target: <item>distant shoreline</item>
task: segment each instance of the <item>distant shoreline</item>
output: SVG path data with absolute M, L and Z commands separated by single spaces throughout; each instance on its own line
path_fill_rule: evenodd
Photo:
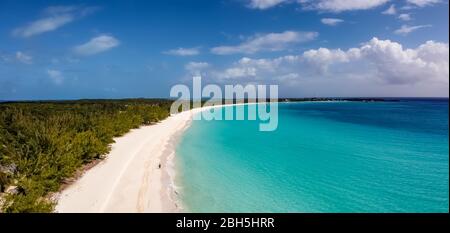
M 276 102 L 284 102 L 288 101 L 295 102 L 318 101 L 357 101 L 368 102 L 372 101 L 385 102 L 407 100 L 444 100 L 448 101 L 450 97 L 305 97 L 303 98 L 278 98 Z M 167 98 L 120 98 L 116 99 L 114 98 L 112 99 L 78 99 L 56 100 L 4 100 L 0 100 L 0 104 L 17 103 L 76 103 L 83 102 L 90 103 L 88 102 L 109 101 L 124 101 L 137 100 L 135 101 L 144 100 L 154 100 L 169 101 L 173 101 L 173 99 Z M 237 101 L 243 101 L 241 100 L 234 100 Z

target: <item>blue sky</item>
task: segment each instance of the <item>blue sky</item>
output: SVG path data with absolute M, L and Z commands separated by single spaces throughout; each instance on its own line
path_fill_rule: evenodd
M 448 52 L 449 24 L 448 0 L 242 0 L 93 1 L 35 1 L 0 0 L 0 100 L 154 97 L 168 97 L 171 86 L 180 83 L 189 83 L 193 75 L 201 75 L 205 83 L 232 84 L 279 84 L 281 97 L 351 96 L 448 96 L 449 86 Z

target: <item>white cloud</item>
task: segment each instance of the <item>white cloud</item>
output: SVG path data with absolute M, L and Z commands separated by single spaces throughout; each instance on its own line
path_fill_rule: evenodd
M 322 48 L 309 50 L 297 55 L 284 56 L 272 59 L 253 59 L 245 57 L 234 63 L 229 67 L 222 70 L 209 71 L 206 75 L 218 81 L 231 80 L 237 81 L 242 80 L 246 81 L 273 80 L 280 77 L 291 84 L 309 80 L 329 78 L 335 80 L 358 80 L 358 82 L 375 83 L 383 85 L 431 85 L 435 83 L 449 83 L 449 45 L 432 41 L 428 41 L 414 49 L 403 48 L 401 44 L 388 40 L 374 38 L 358 47 L 346 50 Z M 347 83 L 347 88 L 353 83 Z
M 297 0 L 302 4 L 305 9 L 325 11 L 336 12 L 348 11 L 357 10 L 365 10 L 374 8 L 385 4 L 388 0 Z
M 390 0 L 247 0 L 248 4 L 246 5 L 250 8 L 263 10 L 266 9 L 271 8 L 284 3 L 291 3 L 296 2 L 300 4 L 304 9 L 309 10 L 315 10 L 324 11 L 337 12 L 357 10 L 365 10 L 374 8 L 383 5 Z M 430 0 L 428 1 L 434 1 Z
M 270 8 L 285 2 L 288 2 L 288 0 L 249 0 L 248 6 L 249 8 L 258 9 L 262 10 Z
M 60 83 L 61 85 L 64 79 L 62 72 L 58 70 L 52 69 L 48 69 L 47 72 L 48 75 L 54 83 L 59 85 Z
M 352 49 L 345 52 L 340 49 L 335 49 L 331 50 L 326 48 L 320 48 L 316 50 L 309 50 L 303 53 L 302 59 L 304 63 L 308 65 L 310 69 L 321 74 L 328 72 L 328 67 L 333 64 L 338 63 L 346 63 L 352 60 L 358 59 L 361 55 L 359 49 Z
M 448 83 L 449 67 L 449 49 L 448 44 L 438 43 L 432 41 L 428 41 L 415 49 L 404 49 L 401 44 L 387 40 L 381 40 L 374 38 L 359 49 L 363 57 L 376 66 L 378 72 L 378 76 L 387 82 L 392 83 L 413 83 L 421 81 L 444 81 Z
M 389 15 L 395 15 L 397 12 L 394 4 L 391 4 L 389 8 L 382 12 L 382 14 Z
M 313 40 L 318 36 L 318 32 L 306 32 L 286 31 L 281 33 L 272 33 L 254 36 L 248 39 L 242 43 L 238 45 L 232 46 L 220 46 L 212 48 L 211 52 L 215 54 L 221 55 L 236 54 L 240 53 L 247 54 L 251 54 L 262 51 L 278 51 L 286 49 L 290 44 L 305 42 Z
M 55 30 L 60 27 L 64 25 L 73 21 L 73 17 L 69 15 L 62 15 L 58 16 L 54 16 L 37 20 L 24 27 L 16 29 L 13 32 L 14 35 L 22 37 L 28 37 L 46 32 Z
M 198 55 L 200 53 L 198 48 L 176 48 L 178 49 L 174 49 L 163 52 L 164 54 L 180 56 L 191 56 Z
M 32 58 L 31 56 L 24 53 L 20 51 L 17 51 L 15 55 L 16 59 L 21 62 L 25 64 L 32 64 Z
M 45 17 L 42 18 L 29 23 L 25 26 L 17 28 L 13 30 L 13 35 L 16 36 L 25 38 L 41 34 L 47 32 L 53 31 L 75 20 L 76 19 L 94 12 L 98 8 L 90 7 L 64 6 L 52 6 L 54 7 L 49 7 L 44 10 Z
M 75 47 L 74 50 L 76 54 L 86 56 L 93 55 L 99 53 L 104 52 L 113 48 L 119 45 L 120 43 L 117 39 L 112 36 L 105 35 L 101 35 L 93 38 L 89 41 L 84 44 Z
M 321 21 L 324 24 L 331 26 L 335 26 L 343 22 L 344 22 L 344 20 L 336 18 L 322 18 Z
M 433 25 L 420 25 L 414 26 L 402 25 L 401 28 L 398 29 L 394 31 L 395 34 L 404 35 L 404 36 L 419 29 L 424 28 L 430 27 Z
M 440 0 L 407 0 L 407 3 L 409 3 L 416 6 L 421 7 L 423 7 L 436 4 L 436 3 L 440 3 L 442 1 Z
M 404 13 L 402 14 L 401 14 L 397 17 L 401 20 L 406 21 L 410 21 L 411 19 L 411 18 L 410 14 Z

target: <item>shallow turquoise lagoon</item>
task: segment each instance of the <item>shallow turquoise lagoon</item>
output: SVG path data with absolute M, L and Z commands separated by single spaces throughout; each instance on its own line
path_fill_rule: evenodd
M 449 212 L 449 161 L 448 100 L 407 100 L 393 102 L 320 102 L 282 103 L 278 105 L 279 110 L 278 129 L 271 132 L 259 132 L 258 121 L 205 121 L 195 121 L 182 137 L 177 147 L 176 165 L 177 169 L 176 183 L 180 188 L 180 198 L 185 209 L 192 212 Z

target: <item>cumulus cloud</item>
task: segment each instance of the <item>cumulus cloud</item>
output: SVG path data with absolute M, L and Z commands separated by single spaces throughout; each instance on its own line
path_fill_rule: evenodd
M 328 69 L 331 65 L 339 63 L 346 63 L 350 61 L 355 60 L 361 56 L 359 49 L 351 49 L 345 52 L 340 49 L 335 49 L 331 50 L 326 48 L 320 48 L 315 50 L 309 50 L 303 53 L 302 60 L 310 69 L 320 74 L 324 74 L 328 72 Z
M 98 8 L 94 7 L 89 7 L 67 6 L 52 6 L 45 9 L 44 12 L 45 17 L 36 20 L 29 23 L 25 26 L 17 28 L 13 30 L 13 35 L 16 36 L 25 38 L 41 34 L 47 32 L 53 31 L 73 21 L 78 18 L 82 17 L 94 12 Z
M 416 30 L 429 27 L 433 26 L 431 25 L 418 25 L 414 26 L 402 25 L 401 28 L 398 29 L 393 32 L 396 34 L 405 36 L 412 32 L 416 31 Z
M 15 55 L 15 58 L 20 62 L 26 64 L 32 64 L 32 58 L 31 56 L 24 53 L 25 52 L 17 51 Z
M 389 8 L 382 12 L 382 14 L 389 15 L 395 15 L 397 12 L 394 4 L 391 4 Z
M 58 70 L 52 69 L 48 69 L 47 72 L 48 75 L 52 81 L 56 84 L 62 84 L 62 83 L 64 79 L 62 72 Z
M 381 40 L 374 38 L 360 48 L 362 57 L 375 66 L 378 73 L 378 77 L 389 83 L 397 83 L 401 84 L 408 83 L 413 83 L 421 81 L 444 81 L 448 83 L 449 69 L 449 48 L 448 44 L 439 43 L 432 41 L 428 41 L 415 49 L 404 49 L 401 44 L 387 40 Z
M 163 52 L 164 54 L 180 56 L 194 56 L 199 54 L 200 52 L 198 48 L 176 48 L 178 49 L 174 49 Z
M 313 40 L 318 36 L 318 32 L 304 32 L 290 31 L 286 31 L 281 33 L 273 33 L 258 35 L 251 37 L 247 39 L 239 45 L 231 46 L 220 46 L 212 48 L 211 52 L 215 54 L 221 55 L 236 54 L 240 53 L 245 54 L 251 54 L 262 51 L 278 51 L 286 49 L 290 44 L 305 42 Z
M 91 39 L 91 40 L 81 45 L 77 46 L 74 48 L 74 52 L 79 55 L 85 56 L 94 55 L 111 49 L 119 45 L 120 44 L 119 40 L 118 40 L 112 36 L 105 35 L 101 35 Z
M 399 15 L 398 18 L 403 21 L 410 21 L 411 19 L 411 18 L 410 14 L 404 13 L 403 13 Z
M 315 10 L 335 12 L 339 12 L 357 10 L 365 10 L 374 8 L 385 4 L 388 0 L 298 0 L 303 6 L 303 8 L 311 10 Z
M 344 20 L 336 18 L 322 18 L 321 21 L 323 24 L 331 26 L 335 26 L 343 22 L 344 22 Z
M 327 78 L 336 79 L 350 77 L 354 80 L 370 81 L 392 85 L 412 85 L 418 83 L 426 84 L 431 83 L 449 83 L 449 44 L 428 41 L 414 49 L 404 48 L 401 44 L 388 40 L 381 40 L 376 37 L 358 47 L 352 48 L 346 50 L 322 48 L 309 50 L 297 55 L 292 55 L 269 59 L 254 59 L 245 57 L 222 70 L 209 70 L 206 75 L 218 81 L 235 80 L 253 81 L 262 80 L 273 80 L 279 78 L 292 84 L 304 80 L 310 80 Z
M 270 8 L 285 2 L 288 2 L 288 0 L 249 0 L 248 5 L 249 8 L 258 9 L 262 10 Z

